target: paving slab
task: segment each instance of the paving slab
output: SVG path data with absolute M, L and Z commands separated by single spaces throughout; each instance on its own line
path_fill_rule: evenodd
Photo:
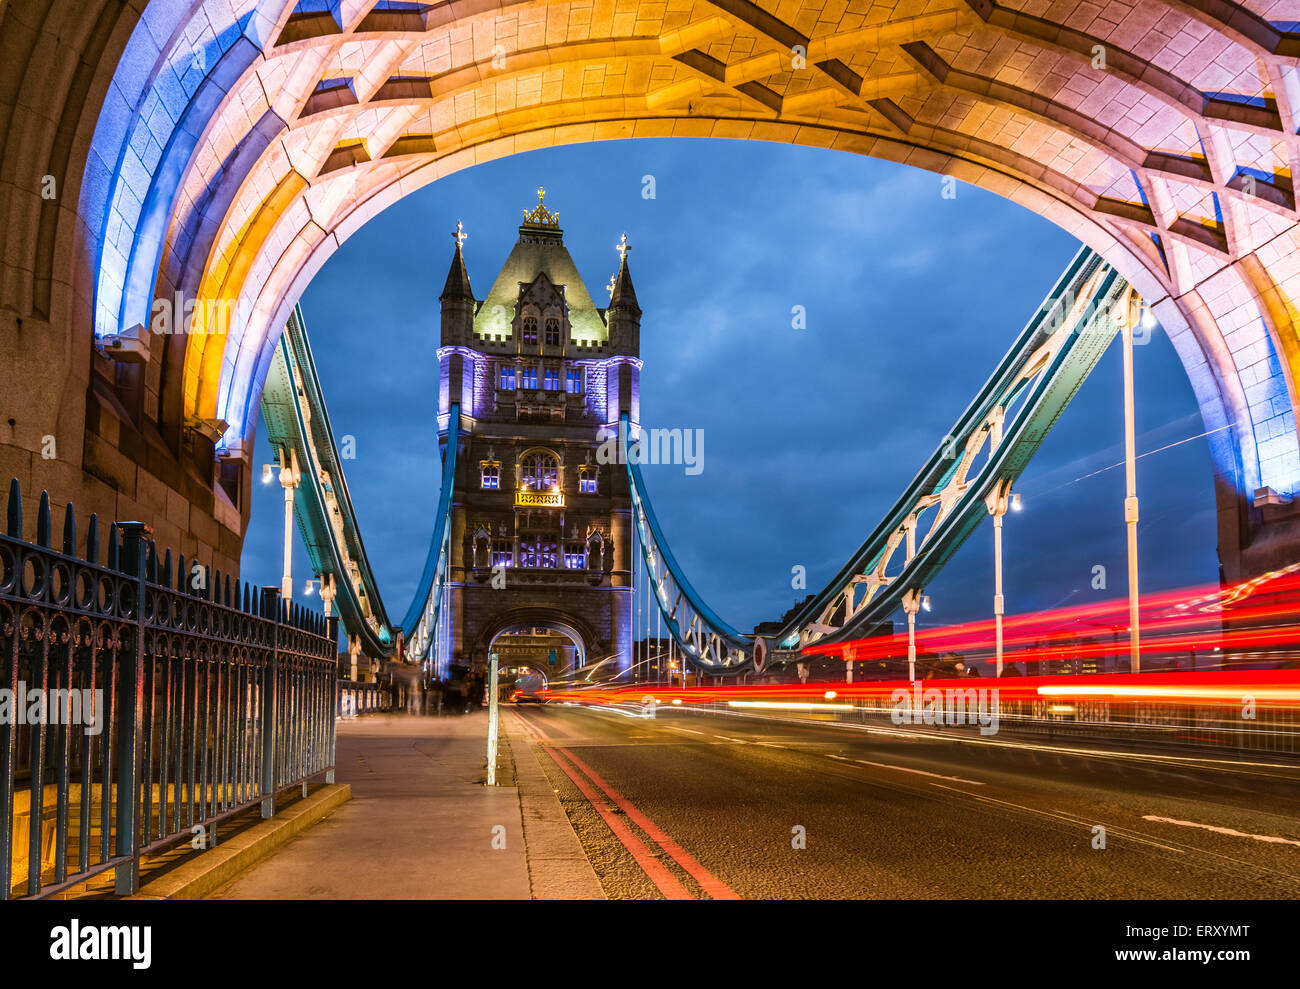
M 496 788 L 485 786 L 487 715 L 436 716 L 372 715 L 340 723 L 337 735 L 337 782 L 350 785 L 353 798 L 328 817 L 211 895 L 216 899 L 529 899 L 532 895 L 519 790 L 514 785 L 509 744 L 504 747 Z

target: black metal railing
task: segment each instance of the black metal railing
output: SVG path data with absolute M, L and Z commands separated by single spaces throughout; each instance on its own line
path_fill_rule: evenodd
M 40 496 L 35 543 L 24 541 L 19 485 L 11 483 L 6 524 L 0 540 L 0 898 L 50 896 L 113 868 L 116 894 L 137 892 L 142 857 L 179 841 L 208 840 L 221 821 L 257 805 L 268 818 L 280 792 L 318 777 L 333 782 L 337 622 L 280 600 L 278 588 L 255 589 L 180 556 L 175 567 L 170 549 L 160 558 L 147 526 L 137 521 L 111 524 L 105 561 L 99 563 L 98 519 L 91 515 L 81 544 L 72 505 L 65 510 L 61 549 L 52 548 L 49 497 Z
M 376 683 L 339 679 L 338 684 L 338 695 L 336 713 L 338 717 L 347 718 L 390 710 L 392 706 L 389 692 Z

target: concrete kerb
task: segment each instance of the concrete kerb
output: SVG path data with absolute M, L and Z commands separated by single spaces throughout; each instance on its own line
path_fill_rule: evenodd
M 607 899 L 606 895 L 539 760 L 541 756 L 507 710 L 501 719 L 501 727 L 510 740 L 515 770 L 515 782 L 519 797 L 532 897 L 536 899 Z
M 330 784 L 248 830 L 220 843 L 142 887 L 139 893 L 126 899 L 161 900 L 194 900 L 201 899 L 324 818 L 351 799 L 351 787 L 346 784 Z

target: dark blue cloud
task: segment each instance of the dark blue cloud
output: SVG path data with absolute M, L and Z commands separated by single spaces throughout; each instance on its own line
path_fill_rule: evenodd
M 742 628 L 779 615 L 801 594 L 791 588 L 791 566 L 807 567 L 809 588 L 821 586 L 879 520 L 957 419 L 1079 246 L 1070 235 L 1018 206 L 965 184 L 944 200 L 938 175 L 846 154 L 758 143 L 682 140 L 609 143 L 529 153 L 460 172 L 406 198 L 354 234 L 315 279 L 301 300 L 336 434 L 357 438 L 348 480 L 391 618 L 400 621 L 422 569 L 438 491 L 436 426 L 438 303 L 457 219 L 467 226 L 466 256 L 475 292 L 485 296 L 516 237 L 522 207 L 534 205 L 539 183 L 560 215 L 566 242 L 598 305 L 616 265 L 615 242 L 625 231 L 633 248 L 629 259 L 642 309 L 642 417 L 645 425 L 704 429 L 706 469 L 696 477 L 670 465 L 646 467 L 647 483 L 676 556 L 717 611 Z M 1107 469 L 1123 458 L 1119 350 L 1109 351 L 1021 479 L 1026 509 L 1007 520 L 1007 607 L 1018 611 L 1124 593 L 1123 470 Z M 1206 441 L 1198 438 L 1144 458 L 1139 465 L 1144 590 L 1217 581 L 1212 466 Z M 1193 395 L 1172 346 L 1159 332 L 1137 352 L 1139 450 L 1153 450 L 1203 432 Z M 991 526 L 980 527 L 931 589 L 934 622 L 961 621 L 987 616 L 991 598 Z M 260 583 L 279 583 L 282 510 L 278 486 L 257 490 L 243 561 L 244 576 Z M 1092 567 L 1108 567 L 1108 591 L 1091 590 Z M 806 312 L 806 329 L 791 328 L 796 306 Z M 298 544 L 298 586 L 307 575 Z M 656 198 L 642 197 L 651 175 Z M 270 456 L 260 441 L 258 465 Z

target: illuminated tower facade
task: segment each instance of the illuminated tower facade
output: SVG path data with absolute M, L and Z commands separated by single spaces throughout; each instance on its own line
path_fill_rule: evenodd
M 596 307 L 566 248 L 557 215 L 546 208 L 542 189 L 536 209 L 526 210 L 514 248 L 484 300 L 475 299 L 465 261 L 459 224 L 454 255 L 441 296 L 439 432 L 444 445 L 452 406 L 460 408 L 460 439 L 452 509 L 445 626 L 452 664 L 481 672 L 494 648 L 553 677 L 569 668 L 607 659 L 626 669 L 631 659 L 632 566 L 631 509 L 625 466 L 599 454 L 600 443 L 616 434 L 621 414 L 639 423 L 640 311 L 628 267 L 626 239 L 619 246 L 619 269 L 607 288 L 608 306 Z

